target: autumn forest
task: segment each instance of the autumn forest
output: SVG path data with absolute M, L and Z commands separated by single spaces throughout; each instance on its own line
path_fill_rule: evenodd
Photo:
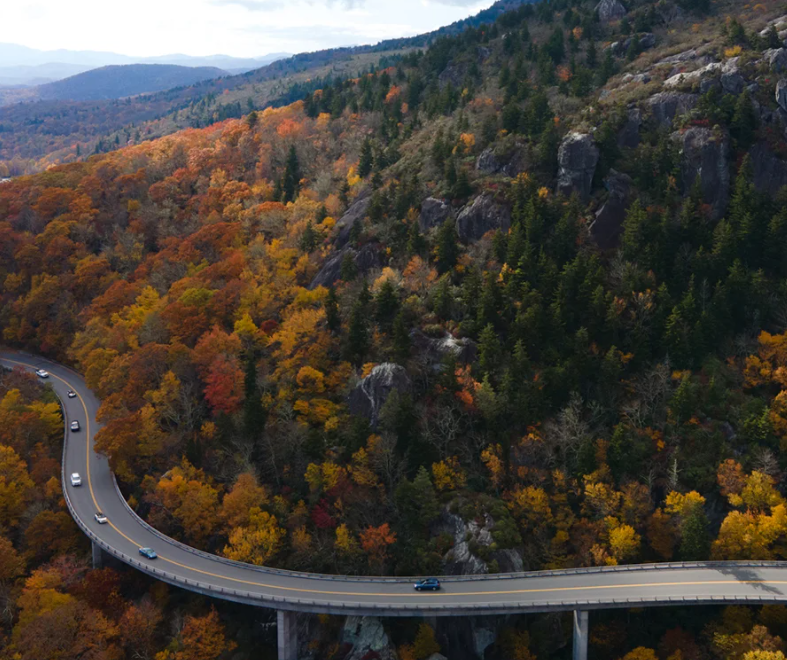
M 153 526 L 185 543 L 239 561 L 282 568 L 356 575 L 444 575 L 706 559 L 787 559 L 787 217 L 784 62 L 778 66 L 778 2 L 749 5 L 728 1 L 556 0 L 522 7 L 388 61 L 357 77 L 337 78 L 293 101 L 0 183 L 0 342 L 72 365 L 101 400 L 96 448 L 106 455 L 131 506 Z M 270 644 L 267 614 L 179 592 L 120 566 L 91 570 L 88 544 L 65 510 L 59 476 L 64 422 L 52 390 L 19 369 L 0 373 L 0 659 L 197 660 L 262 657 L 254 646 Z M 590 657 L 632 660 L 779 660 L 787 650 L 787 606 L 601 612 L 592 622 Z M 457 623 L 386 622 L 386 653 L 352 655 L 337 617 L 311 617 L 307 657 L 422 660 L 439 651 L 449 658 L 545 660 L 570 657 L 570 620 L 554 613 L 473 622 L 494 634 L 479 654 Z M 731 60 L 742 83 L 736 93 L 728 88 Z M 664 60 L 692 50 L 703 58 Z

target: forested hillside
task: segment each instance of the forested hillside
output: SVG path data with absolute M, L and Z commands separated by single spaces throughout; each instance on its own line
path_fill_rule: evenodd
M 5 342 L 73 364 L 102 399 L 98 440 L 135 509 L 165 533 L 232 559 L 285 568 L 352 574 L 462 574 L 674 560 L 787 558 L 787 503 L 783 486 L 787 432 L 787 142 L 787 20 L 777 2 L 739 3 L 561 0 L 522 7 L 358 77 L 335 80 L 292 104 L 193 129 L 0 185 L 0 324 Z M 591 652 L 601 659 L 783 659 L 786 609 L 771 607 L 599 614 L 592 624 Z M 453 658 L 558 658 L 568 653 L 568 619 L 547 615 L 468 625 L 390 624 L 388 658 L 427 658 L 437 646 Z M 313 620 L 309 657 L 344 658 L 358 641 L 342 637 L 336 618 Z M 8 530 L 9 541 L 21 544 L 23 524 Z

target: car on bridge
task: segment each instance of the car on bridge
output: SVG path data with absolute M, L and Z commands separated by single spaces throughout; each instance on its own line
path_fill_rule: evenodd
M 420 580 L 414 584 L 415 591 L 424 591 L 426 590 L 437 591 L 441 589 L 440 581 L 435 578 L 425 578 L 427 579 Z
M 139 550 L 139 554 L 147 558 L 152 560 L 157 558 L 157 554 L 152 548 L 146 547 L 140 547 Z
M 81 476 L 77 473 L 76 472 L 71 474 L 70 481 L 71 481 L 71 485 L 75 487 L 81 486 L 82 484 Z
M 76 398 L 77 396 L 76 392 L 75 392 L 72 390 L 68 390 L 67 393 L 67 397 L 70 398 Z
M 94 516 L 95 520 L 100 524 L 106 524 L 108 521 L 107 517 L 101 512 L 96 512 Z
M 45 379 L 49 378 L 49 374 L 46 370 L 40 369 L 35 371 L 35 374 L 40 378 Z
M 80 431 L 80 426 L 79 422 L 75 420 L 75 421 L 71 422 L 70 427 L 71 432 L 76 432 Z

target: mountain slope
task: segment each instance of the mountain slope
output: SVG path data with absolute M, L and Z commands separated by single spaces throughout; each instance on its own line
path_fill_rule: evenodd
M 54 82 L 39 86 L 32 91 L 39 100 L 63 100 L 82 101 L 119 98 L 141 94 L 155 92 L 193 84 L 202 81 L 227 75 L 226 71 L 213 67 L 192 67 L 158 64 L 107 65 Z
M 787 34 L 782 2 L 630 1 L 558 0 L 502 14 L 489 28 L 469 28 L 356 77 L 330 80 L 290 104 L 167 136 L 0 184 L 0 328 L 4 342 L 72 361 L 102 399 L 103 430 L 95 437 L 140 514 L 167 533 L 230 558 L 284 568 L 350 574 L 466 574 L 678 560 L 787 560 L 787 503 L 782 485 L 787 453 Z M 734 607 L 593 613 L 595 658 L 758 658 L 758 648 L 783 649 L 783 609 Z M 570 620 L 546 616 L 388 627 L 392 648 L 375 655 L 427 658 L 437 647 L 457 659 L 565 657 Z M 362 635 L 340 636 L 335 619 L 310 627 L 309 656 L 344 658 Z M 27 430 L 5 440 L 31 449 L 41 435 Z M 8 421 L 22 413 L 16 393 L 2 407 Z

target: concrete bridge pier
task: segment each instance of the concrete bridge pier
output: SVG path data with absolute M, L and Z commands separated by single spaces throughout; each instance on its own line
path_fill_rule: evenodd
M 573 643 L 573 660 L 587 660 L 588 656 L 588 626 L 589 612 L 586 610 L 574 610 Z
M 91 541 L 92 551 L 92 566 L 94 569 L 101 568 L 104 566 L 105 553 L 103 550 L 95 541 Z
M 291 611 L 277 610 L 278 660 L 297 660 L 298 648 L 296 613 Z

